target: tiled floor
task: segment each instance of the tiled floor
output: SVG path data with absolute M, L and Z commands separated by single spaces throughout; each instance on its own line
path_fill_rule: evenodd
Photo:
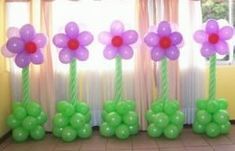
M 234 125 L 229 135 L 220 137 L 215 139 L 210 139 L 204 136 L 196 135 L 192 133 L 191 129 L 187 128 L 184 129 L 182 135 L 178 139 L 174 140 L 169 140 L 162 138 L 157 139 L 153 139 L 148 137 L 145 132 L 142 132 L 136 136 L 123 141 L 112 138 L 108 139 L 101 137 L 97 131 L 94 132 L 93 137 L 87 140 L 78 140 L 74 142 L 70 143 L 65 143 L 55 138 L 51 135 L 47 135 L 47 137 L 42 141 L 37 142 L 33 141 L 30 141 L 23 143 L 18 144 L 14 142 L 10 138 L 6 140 L 0 144 L 0 151 L 235 151 L 235 125 Z

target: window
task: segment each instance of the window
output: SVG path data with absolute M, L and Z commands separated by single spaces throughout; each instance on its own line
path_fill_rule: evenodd
M 235 1 L 233 0 L 203 0 L 201 1 L 202 9 L 202 16 L 203 22 L 207 21 L 207 20 L 212 18 L 215 19 L 224 19 L 234 26 L 235 24 L 235 20 L 233 19 L 235 16 L 235 10 L 234 12 L 235 5 Z M 229 55 L 223 56 L 217 55 L 217 56 L 219 63 L 226 63 L 224 64 L 232 63 L 235 58 L 235 54 L 234 56 L 235 50 L 232 43 L 230 47 L 231 50 Z

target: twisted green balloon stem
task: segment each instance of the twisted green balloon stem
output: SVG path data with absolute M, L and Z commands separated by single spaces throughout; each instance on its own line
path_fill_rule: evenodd
M 121 56 L 120 58 L 119 56 L 115 58 L 116 63 L 115 64 L 115 99 L 116 101 L 120 101 L 122 98 L 122 90 L 123 92 L 122 83 L 122 63 Z
M 216 55 L 214 55 L 210 58 L 210 62 L 209 77 L 209 100 L 215 99 L 216 93 Z
M 78 99 L 77 92 L 77 74 L 76 63 L 76 59 L 73 59 L 71 63 L 70 64 L 70 79 L 69 83 L 70 82 L 69 84 L 70 100 L 73 105 L 77 100 Z
M 22 86 L 23 92 L 22 90 L 23 100 L 24 104 L 25 104 L 30 101 L 30 93 L 29 78 L 29 67 L 26 67 L 22 69 Z
M 161 84 L 161 99 L 165 101 L 168 99 L 168 90 L 169 92 L 168 84 L 169 86 L 168 81 L 168 71 L 167 66 L 168 62 L 167 64 L 167 59 L 163 59 L 161 62 L 161 81 L 162 79 Z

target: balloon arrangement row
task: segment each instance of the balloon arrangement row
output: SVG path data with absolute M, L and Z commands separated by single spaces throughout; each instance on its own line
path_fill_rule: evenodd
M 13 57 L 17 66 L 24 69 L 28 67 L 30 63 L 37 64 L 42 64 L 44 60 L 42 50 L 46 45 L 47 39 L 44 33 L 36 33 L 34 28 L 31 24 L 26 24 L 19 29 L 14 27 L 8 30 L 8 39 L 2 48 L 2 54 L 7 57 Z M 80 101 L 72 104 L 67 101 L 62 101 L 56 106 L 57 113 L 53 119 L 53 135 L 60 137 L 65 141 L 71 141 L 78 137 L 83 138 L 90 137 L 92 132 L 90 123 L 91 115 L 88 105 L 80 102 Z M 103 123 L 101 124 L 100 131 L 103 136 L 116 136 L 121 139 L 126 139 L 132 134 L 136 134 L 139 129 L 139 123 L 138 118 L 133 101 L 125 101 L 115 102 L 115 100 L 110 102 L 108 100 L 104 105 L 102 115 Z M 146 114 L 146 118 L 149 124 L 148 129 L 148 134 L 153 137 L 160 137 L 162 134 L 168 138 L 174 139 L 179 135 L 184 123 L 184 116 L 180 109 L 177 101 L 170 101 L 164 100 L 162 101 L 154 101 L 150 108 Z M 34 102 L 27 102 L 13 105 L 13 113 L 7 118 L 7 123 L 13 130 L 13 136 L 16 141 L 23 141 L 27 139 L 29 135 L 35 140 L 42 139 L 45 133 L 42 127 L 47 120 L 46 115 L 38 104 Z M 65 27 L 64 33 L 58 33 L 53 38 L 53 43 L 59 50 L 59 60 L 66 65 L 74 60 L 84 61 L 88 59 L 89 55 L 88 46 L 93 42 L 94 38 L 90 32 L 86 31 L 81 31 L 75 22 L 69 22 Z M 180 54 L 179 50 L 183 45 L 183 35 L 170 25 L 168 21 L 162 21 L 154 28 L 147 33 L 143 40 L 146 45 L 151 49 L 151 57 L 153 61 L 160 61 L 166 58 L 170 60 L 177 60 Z M 117 57 L 124 59 L 129 59 L 133 57 L 133 48 L 130 46 L 138 41 L 138 33 L 134 30 L 125 30 L 123 24 L 119 21 L 114 21 L 111 26 L 109 31 L 101 32 L 98 37 L 100 43 L 105 45 L 103 53 L 104 57 L 110 60 Z M 203 29 L 196 31 L 193 37 L 197 43 L 202 45 L 200 50 L 202 55 L 207 58 L 216 54 L 225 55 L 229 53 L 229 47 L 227 41 L 231 39 L 234 34 L 234 30 L 231 26 L 227 25 L 221 27 L 220 22 L 215 20 L 208 20 Z M 208 101 L 208 104 L 202 105 L 206 101 L 198 103 L 199 110 L 196 114 L 196 120 L 193 128 L 195 132 L 200 133 L 206 132 L 210 137 L 217 136 L 221 132 L 222 134 L 228 132 L 229 126 L 228 124 L 227 107 L 219 107 L 219 105 L 215 105 L 217 110 L 212 112 L 209 108 L 213 103 Z

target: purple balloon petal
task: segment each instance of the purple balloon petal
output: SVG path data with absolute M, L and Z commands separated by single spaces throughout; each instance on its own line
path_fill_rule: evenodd
M 23 68 L 27 67 L 29 65 L 30 61 L 29 55 L 28 55 L 24 52 L 20 52 L 22 53 L 17 54 L 15 58 L 15 62 L 18 67 Z
M 124 26 L 122 22 L 118 21 L 114 21 L 111 26 L 110 32 L 111 30 L 112 35 L 121 35 L 122 34 L 124 30 Z
M 84 46 L 88 45 L 93 41 L 93 37 L 91 33 L 86 31 L 82 32 L 81 32 L 78 37 L 78 38 L 80 45 Z
M 206 24 L 206 32 L 209 33 L 217 33 L 219 30 L 219 26 L 216 20 L 210 19 L 212 20 L 208 20 Z
M 59 52 L 59 58 L 61 62 L 66 64 L 71 62 L 73 58 L 73 53 L 71 52 L 72 51 L 66 48 L 65 48 L 63 49 Z
M 125 44 L 132 44 L 136 42 L 138 38 L 138 35 L 136 31 L 132 30 L 127 30 L 129 31 L 125 31 L 122 35 L 124 43 Z
M 232 27 L 228 26 L 226 26 L 222 27 L 219 31 L 219 35 L 220 39 L 224 40 L 228 40 L 232 38 L 234 34 L 234 31 Z
M 117 48 L 114 47 L 110 45 L 106 46 L 106 47 L 103 52 L 104 57 L 107 59 L 114 59 L 112 58 L 116 57 L 117 53 Z
M 148 33 L 144 38 L 144 42 L 150 47 L 154 47 L 158 45 L 159 41 L 159 39 L 160 39 L 156 33 L 152 32 Z
M 131 47 L 127 45 L 122 45 L 124 46 L 120 47 L 118 51 L 119 51 L 120 56 L 124 59 L 130 59 L 133 55 L 133 49 Z
M 201 51 L 201 55 L 205 57 L 209 57 L 213 55 L 215 55 L 215 49 L 214 45 L 213 45 L 209 43 L 204 43 L 200 51 Z
M 180 52 L 176 46 L 173 46 L 169 48 L 166 50 L 166 56 L 171 60 L 175 60 L 179 57 L 180 53 Z
M 46 44 L 47 40 L 44 34 L 40 33 L 39 33 L 35 35 L 33 42 L 35 42 L 35 44 L 36 44 L 38 48 L 43 48 Z
M 37 50 L 35 53 L 31 54 L 30 55 L 30 59 L 33 64 L 42 64 L 44 59 L 43 56 L 42 52 L 40 51 L 42 50 Z
M 79 29 L 78 25 L 74 22 L 70 22 L 66 25 L 65 30 L 66 34 L 70 37 L 68 38 L 76 38 L 77 37 L 79 33 Z
M 68 40 L 69 40 L 67 36 L 64 34 L 60 33 L 56 35 L 53 37 L 53 43 L 59 48 L 66 48 L 67 46 Z
M 173 45 L 177 45 L 181 43 L 183 38 L 182 39 L 182 35 L 178 32 L 173 32 L 170 34 L 170 38 L 171 40 Z
M 79 47 L 81 48 L 77 48 L 79 49 L 75 51 L 76 58 L 81 61 L 84 61 L 88 59 L 89 55 L 89 51 L 84 47 Z
M 154 47 L 151 51 L 151 56 L 152 60 L 157 61 L 159 61 L 164 58 L 165 54 L 165 50 L 160 47 L 156 46 L 158 47 Z
M 101 32 L 99 35 L 98 40 L 99 38 L 99 42 L 105 45 L 109 45 L 110 44 L 112 39 L 112 35 L 108 32 Z
M 208 35 L 205 31 L 201 30 L 199 30 L 195 32 L 193 38 L 194 36 L 194 40 L 199 43 L 203 43 L 207 41 L 208 39 Z
M 22 38 L 15 37 L 10 38 L 7 42 L 6 45 L 6 46 L 9 51 L 13 53 L 17 53 L 21 52 L 24 48 L 24 42 L 20 39 Z
M 20 32 L 20 35 L 22 39 L 26 41 L 30 41 L 34 38 L 35 34 L 35 31 L 33 26 L 29 24 L 24 25 L 22 28 L 21 28 L 19 32 Z
M 221 55 L 225 55 L 229 53 L 229 49 L 228 44 L 224 41 L 219 41 L 215 46 L 216 52 L 220 54 Z
M 157 31 L 160 36 L 167 36 L 171 33 L 171 29 L 170 24 L 166 21 L 162 21 L 161 23 L 160 21 Z
M 3 56 L 8 57 L 14 57 L 15 55 L 15 54 L 10 52 L 6 47 L 6 45 L 3 45 L 1 49 L 1 52 Z
M 19 30 L 18 28 L 14 27 L 10 27 L 7 31 L 7 36 L 8 38 L 15 37 L 20 37 Z

